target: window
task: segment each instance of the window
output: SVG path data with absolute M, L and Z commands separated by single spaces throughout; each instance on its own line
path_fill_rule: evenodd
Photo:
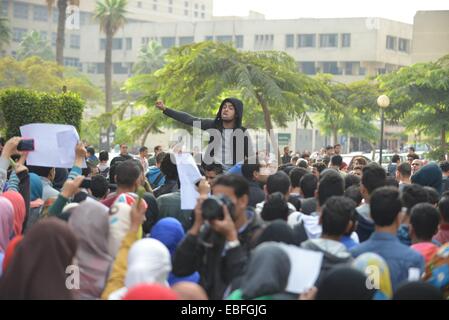
M 149 41 L 149 37 L 143 37 L 141 40 L 141 44 L 144 46 L 148 45 Z
M 113 63 L 113 73 L 116 74 L 128 74 L 128 66 L 126 64 L 118 63 Z
M 202 3 L 201 8 L 204 12 L 205 10 L 205 5 L 203 4 Z
M 174 47 L 175 45 L 176 40 L 175 37 L 161 37 L 161 43 L 162 47 L 166 49 L 169 48 Z
M 119 38 L 114 38 L 112 41 L 112 50 L 121 50 L 123 47 L 123 39 Z M 106 50 L 106 39 L 100 39 L 100 50 Z
M 341 33 L 341 47 L 350 47 L 351 45 L 351 34 L 347 33 L 343 33 L 342 35 Z
M 396 48 L 397 38 L 392 36 L 387 36 L 386 41 L 386 49 L 392 50 L 396 50 Z
M 199 7 L 198 3 L 194 3 L 196 4 L 194 6 L 196 10 L 200 8 Z
M 169 13 L 173 13 L 173 8 L 172 7 L 168 7 L 168 11 Z
M 142 8 L 142 1 L 138 1 L 137 3 L 137 7 L 140 8 Z
M 273 48 L 274 39 L 274 35 L 264 34 L 266 35 L 255 35 L 255 42 L 254 46 L 255 50 L 269 50 Z
M 213 41 L 213 36 L 212 36 L 208 35 L 210 36 L 205 36 L 205 41 Z
M 315 47 L 316 47 L 316 38 L 315 34 L 299 34 L 298 37 L 298 48 Z
M 13 13 L 14 18 L 28 19 L 28 4 L 26 3 L 20 2 L 16 2 L 15 4 L 14 2 Z
M 80 47 L 80 35 L 72 34 L 70 36 L 70 48 L 79 49 Z
M 96 73 L 97 67 L 96 69 L 96 64 L 92 63 L 88 63 L 90 64 L 87 64 L 87 73 L 93 74 Z
M 294 35 L 292 34 L 287 34 L 286 37 L 286 48 L 294 48 Z
M 354 73 L 354 67 L 355 63 L 353 62 L 345 62 L 345 75 L 353 75 Z
M 103 63 L 98 63 L 96 64 L 97 74 L 104 74 L 105 72 L 105 64 Z
M 410 40 L 401 38 L 399 38 L 398 43 L 398 49 L 399 51 L 408 53 L 410 48 Z
M 51 36 L 51 45 L 55 47 L 56 46 L 57 36 L 57 35 L 54 31 Z
M 58 22 L 59 16 L 59 12 L 56 10 L 52 10 L 52 13 L 51 13 L 53 17 L 53 23 L 57 24 Z
M 126 38 L 126 50 L 132 50 L 132 38 Z
M 300 62 L 300 71 L 308 75 L 312 75 L 316 74 L 315 62 Z
M 188 7 L 189 6 L 189 2 L 187 1 L 185 1 L 184 4 L 185 7 Z
M 192 36 L 188 36 L 186 37 L 180 37 L 179 40 L 179 44 L 180 46 L 190 44 L 194 42 L 194 37 Z
M 89 13 L 85 12 L 81 12 L 80 15 L 80 24 L 82 25 L 86 25 L 90 24 L 91 20 L 91 17 Z
M 337 64 L 337 62 L 323 62 L 322 65 L 323 70 L 322 71 L 323 73 L 327 73 L 337 75 L 341 74 L 341 72 L 338 67 Z
M 320 34 L 320 47 L 337 47 L 338 45 L 338 34 Z
M 27 33 L 27 29 L 21 28 L 13 28 L 12 31 L 12 38 L 14 42 L 21 42 L 23 38 L 26 34 Z
M 40 31 L 40 36 L 42 40 L 47 41 L 47 32 L 45 31 Z
M 153 10 L 156 11 L 157 11 L 157 4 L 153 4 Z
M 201 18 L 204 19 L 205 19 L 205 14 L 203 11 L 201 14 Z
M 173 0 L 170 0 L 168 1 L 170 5 L 173 5 Z
M 236 48 L 241 49 L 243 48 L 244 44 L 244 39 L 243 35 L 236 35 L 235 38 L 235 44 Z
M 74 58 L 64 57 L 64 64 L 65 66 L 74 67 L 80 69 L 81 67 L 81 66 L 80 62 L 78 58 Z
M 33 7 L 33 19 L 36 21 L 47 21 L 48 19 L 48 8 L 44 6 L 40 6 L 36 5 L 34 6 Z
M 1 4 L 0 5 L 1 12 L 0 14 L 3 16 L 8 16 L 8 12 L 9 4 L 8 0 L 2 0 Z
M 198 18 L 198 13 L 196 10 L 194 13 L 195 18 Z
M 188 10 L 184 10 L 184 15 L 187 16 L 189 15 L 189 11 Z
M 216 40 L 217 42 L 228 43 L 232 42 L 232 35 L 223 35 L 221 36 L 216 36 Z

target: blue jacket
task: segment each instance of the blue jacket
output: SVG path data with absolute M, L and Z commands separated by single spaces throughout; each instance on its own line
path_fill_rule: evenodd
M 354 258 L 366 252 L 372 252 L 380 255 L 388 263 L 393 291 L 395 291 L 401 283 L 408 280 L 409 272 L 409 268 L 416 268 L 420 270 L 420 273 L 424 272 L 425 264 L 423 256 L 400 242 L 396 236 L 388 233 L 374 232 L 368 240 L 352 249 L 350 251 Z
M 157 178 L 161 173 L 161 169 L 155 166 L 150 166 L 148 172 L 146 175 L 147 178 L 151 185 L 153 185 Z M 162 186 L 165 182 L 165 177 L 164 174 L 157 184 L 156 187 Z

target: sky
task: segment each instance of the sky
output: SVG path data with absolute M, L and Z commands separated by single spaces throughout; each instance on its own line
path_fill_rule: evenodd
M 377 17 L 390 19 L 408 23 L 413 23 L 413 18 L 417 10 L 449 10 L 449 0 L 306 0 L 214 0 L 214 15 L 221 16 L 247 16 L 250 9 L 265 14 L 267 19 L 321 18 L 358 17 Z

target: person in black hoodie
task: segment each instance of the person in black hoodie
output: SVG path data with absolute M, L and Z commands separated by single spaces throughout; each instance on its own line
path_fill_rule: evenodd
M 214 134 L 211 135 L 207 149 L 204 155 L 204 162 L 208 164 L 215 162 L 223 164 L 226 170 L 239 162 L 242 162 L 253 155 L 253 150 L 249 135 L 246 128 L 242 127 L 243 111 L 243 103 L 239 99 L 233 98 L 228 98 L 223 100 L 217 113 L 215 119 L 203 119 L 194 117 L 187 113 L 176 111 L 165 106 L 163 101 L 156 101 L 156 107 L 164 112 L 164 114 L 180 122 L 190 126 L 194 126 L 196 122 L 200 122 L 201 128 L 203 130 L 215 129 L 219 131 L 219 136 L 221 140 L 214 142 Z M 221 146 L 221 150 L 218 150 L 217 146 Z M 243 146 L 242 140 L 237 137 L 243 137 Z

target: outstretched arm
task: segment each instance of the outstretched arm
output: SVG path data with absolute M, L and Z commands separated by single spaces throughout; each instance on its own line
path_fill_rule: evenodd
M 202 130 L 206 130 L 214 127 L 214 120 L 212 119 L 204 119 L 195 117 L 185 112 L 176 111 L 165 106 L 163 102 L 164 101 L 157 101 L 156 103 L 156 107 L 161 110 L 162 110 L 164 114 L 180 122 L 190 126 L 193 126 L 195 121 L 200 121 L 201 123 L 201 128 Z

